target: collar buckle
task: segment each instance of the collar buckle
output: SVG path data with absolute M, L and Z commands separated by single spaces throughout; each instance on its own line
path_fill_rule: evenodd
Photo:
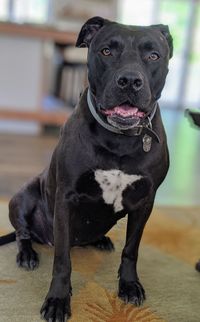
M 135 127 L 131 130 L 134 136 L 140 136 L 143 130 L 143 125 L 139 125 Z

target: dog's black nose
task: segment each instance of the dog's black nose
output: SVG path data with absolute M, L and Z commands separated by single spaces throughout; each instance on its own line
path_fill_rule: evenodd
M 143 87 L 144 83 L 143 79 L 141 74 L 138 74 L 129 73 L 121 75 L 120 75 L 117 80 L 117 86 L 121 89 L 126 89 L 131 88 L 135 91 L 138 91 Z

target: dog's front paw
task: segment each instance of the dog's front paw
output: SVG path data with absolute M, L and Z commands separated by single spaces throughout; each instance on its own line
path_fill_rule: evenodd
M 33 270 L 38 267 L 39 263 L 39 261 L 37 253 L 31 248 L 27 248 L 27 249 L 22 250 L 17 254 L 16 261 L 18 266 L 26 269 L 27 270 Z
M 64 322 L 69 319 L 71 315 L 70 302 L 70 295 L 69 297 L 61 298 L 52 298 L 54 297 L 46 298 L 46 299 L 42 307 L 40 312 L 43 319 L 49 322 Z
M 139 281 L 127 282 L 124 280 L 120 279 L 119 282 L 119 290 L 118 295 L 125 303 L 129 303 L 134 304 L 137 306 L 139 306 L 142 304 L 145 299 L 145 292 L 143 288 L 143 287 Z

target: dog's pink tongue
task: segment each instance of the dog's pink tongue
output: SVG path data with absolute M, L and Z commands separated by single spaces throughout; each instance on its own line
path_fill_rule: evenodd
M 137 107 L 132 107 L 128 105 L 119 105 L 121 106 L 117 106 L 109 110 L 107 110 L 106 109 L 105 114 L 109 116 L 112 115 L 116 114 L 125 117 L 133 117 L 131 116 L 143 117 L 144 115 L 144 113 L 139 111 Z
M 121 106 L 117 106 L 113 109 L 114 111 L 114 113 L 124 116 L 132 116 L 137 114 L 138 110 L 139 109 L 135 107 L 131 107 L 127 105 L 123 105 Z

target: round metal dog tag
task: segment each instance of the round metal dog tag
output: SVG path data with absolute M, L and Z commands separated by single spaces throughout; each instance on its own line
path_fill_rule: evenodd
M 143 148 L 144 152 L 149 152 L 151 149 L 152 139 L 149 135 L 145 134 L 143 138 Z

